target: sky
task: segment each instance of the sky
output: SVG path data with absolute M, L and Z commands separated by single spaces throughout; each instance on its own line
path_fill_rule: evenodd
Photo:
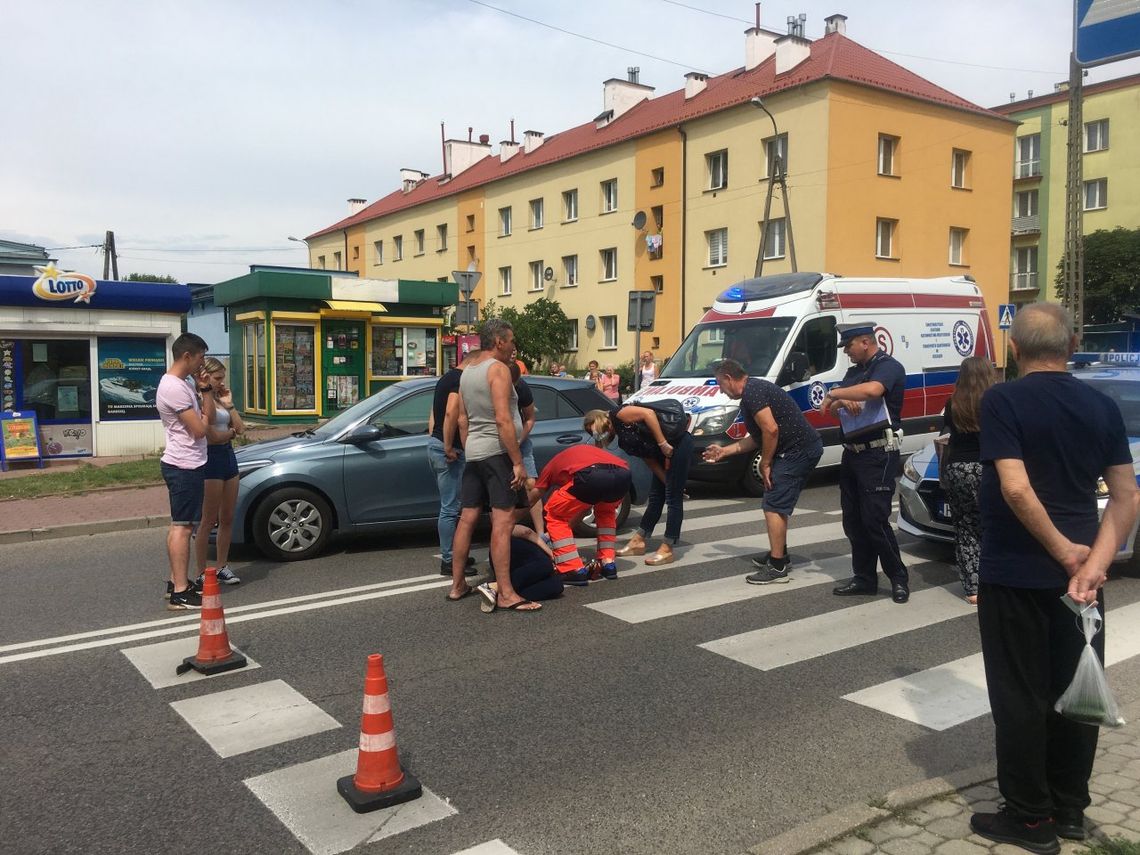
M 397 188 L 402 167 L 442 172 L 440 122 L 450 139 L 488 133 L 493 144 L 530 128 L 550 135 L 590 120 L 602 110 L 602 82 L 637 65 L 641 80 L 661 95 L 681 87 L 686 71 L 720 74 L 744 65 L 744 31 L 755 19 L 754 3 L 740 0 L 325 0 L 198 0 L 192 3 L 163 0 L 0 0 L 0 21 L 6 34 L 0 64 L 0 238 L 44 245 L 68 269 L 101 277 L 103 233 L 114 230 L 121 278 L 132 272 L 172 275 L 181 282 L 212 283 L 243 274 L 250 264 L 308 265 L 302 238 L 347 216 L 350 196 L 373 201 Z M 845 13 L 848 37 L 977 104 L 989 107 L 1050 91 L 1067 77 L 1072 38 L 1072 3 L 1065 0 L 909 0 L 764 0 L 761 25 L 785 33 L 787 16 L 806 13 L 806 36 L 822 37 L 825 15 Z M 1140 59 L 1089 69 L 1087 83 L 1140 72 Z

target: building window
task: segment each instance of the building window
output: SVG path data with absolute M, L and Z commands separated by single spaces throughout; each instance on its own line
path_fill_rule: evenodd
M 469 265 L 470 265 L 476 262 L 476 248 L 473 244 L 466 247 L 466 259 Z M 474 269 L 470 267 L 467 269 Z
M 402 260 L 403 254 L 403 242 L 402 235 L 393 236 L 393 258 L 396 262 Z
M 243 333 L 245 357 L 245 370 L 244 409 L 267 412 L 266 369 L 266 325 L 264 321 L 255 321 L 244 325 Z
M 1040 160 L 1040 134 L 1033 134 L 1017 138 L 1016 144 L 1017 159 L 1015 166 L 1015 178 L 1022 178 L 1035 177 L 1041 175 Z
M 578 220 L 578 189 L 573 189 L 562 192 L 563 216 L 563 222 L 572 222 Z
M 577 352 L 579 346 L 579 326 L 578 319 L 569 319 L 570 329 L 567 344 L 567 351 Z
M 1084 210 L 1088 211 L 1103 209 L 1107 207 L 1107 178 L 1103 178 L 1084 182 Z
M 384 247 L 383 240 L 374 241 L 375 265 L 381 265 L 384 263 Z
M 1036 188 L 1032 190 L 1017 192 L 1015 195 L 1014 206 L 1014 215 L 1017 217 L 1029 217 L 1038 215 L 1039 192 Z
M 616 280 L 617 276 L 617 252 L 616 248 L 608 248 L 600 251 L 601 265 L 601 281 L 609 281 Z
M 1098 121 L 1090 122 L 1085 124 L 1085 142 L 1084 151 L 1087 153 L 1105 150 L 1109 147 L 1109 119 L 1103 119 Z
M 43 442 L 52 444 L 49 455 L 92 455 L 91 340 L 25 339 L 17 342 L 5 341 L 2 346 L 4 357 L 4 398 L 11 401 L 6 409 L 36 413 Z M 161 339 L 117 338 L 100 337 L 98 341 L 97 373 L 98 391 L 96 412 L 102 420 L 159 419 L 153 394 L 166 366 L 165 342 Z M 46 423 L 82 423 L 86 428 L 69 432 L 64 424 L 47 428 Z M 13 397 L 13 376 L 22 380 L 18 407 Z
M 765 155 L 765 175 L 770 178 L 775 175 L 776 166 L 778 161 L 782 175 L 787 175 L 788 157 L 788 137 L 786 133 L 764 139 L 763 144 Z
M 425 234 L 423 229 L 414 230 L 415 254 L 417 256 L 423 255 L 425 251 Z
M 617 316 L 603 316 L 600 318 L 603 332 L 603 348 L 617 348 Z
M 512 209 L 509 207 L 500 208 L 498 212 L 499 216 L 499 232 L 500 236 L 509 236 L 512 232 Z
M 360 250 L 360 246 L 357 244 L 352 247 L 352 256 L 353 260 L 359 260 Z
M 952 154 L 952 165 L 951 186 L 960 189 L 965 189 L 967 186 L 967 173 L 970 157 L 970 151 L 955 149 Z
M 542 291 L 544 286 L 543 271 L 544 269 L 542 260 L 529 262 L 529 272 L 530 284 L 529 289 L 531 292 Z
M 707 187 L 711 190 L 717 190 L 727 188 L 728 178 L 728 154 L 726 149 L 705 155 L 708 182 Z
M 897 161 L 899 138 L 887 135 L 878 135 L 878 174 L 885 176 L 897 176 Z
M 876 258 L 895 259 L 895 233 L 898 220 L 879 218 L 876 224 Z
M 471 232 L 475 231 L 476 225 L 476 218 L 474 214 L 467 214 L 466 217 L 466 231 L 470 233 Z
M 657 230 L 659 232 L 663 231 L 664 221 L 663 206 L 653 206 L 651 209 L 651 214 Z
M 314 349 L 316 334 L 316 323 L 297 323 L 283 324 L 275 322 L 272 326 L 273 334 L 274 374 L 274 389 L 275 411 L 316 412 Z
M 949 264 L 954 265 L 965 265 L 965 247 L 968 230 L 961 228 L 956 228 L 952 227 L 949 232 Z
M 1011 290 L 1015 291 L 1024 290 L 1035 290 L 1038 286 L 1037 280 L 1038 268 L 1038 246 L 1017 248 L 1015 255 L 1014 274 Z
M 656 293 L 661 294 L 664 290 L 664 277 L 661 275 L 655 275 L 650 277 L 651 286 Z
M 512 268 L 509 266 L 499 268 L 499 292 L 500 296 L 510 296 L 512 293 Z
M 317 257 L 318 269 L 326 269 L 326 256 L 322 255 Z
M 447 250 L 448 229 L 447 224 L 441 224 L 437 226 L 437 235 L 438 245 L 437 252 L 443 252 Z
M 768 221 L 767 227 L 764 237 L 764 259 L 773 259 L 784 258 L 786 251 L 786 218 L 775 218 Z
M 437 345 L 438 337 L 436 328 L 408 327 L 396 327 L 385 325 L 374 325 L 371 329 L 371 376 L 376 377 L 433 376 L 437 375 Z M 384 420 L 398 429 L 402 428 L 399 416 L 390 409 L 385 411 Z M 418 426 L 421 433 L 425 426 Z
M 562 257 L 563 275 L 563 287 L 574 287 L 578 285 L 578 255 L 571 255 Z
M 601 182 L 602 202 L 602 213 L 607 213 L 616 211 L 618 206 L 617 183 L 617 179 L 611 179 L 606 181 Z
M 529 201 L 530 219 L 530 229 L 542 229 L 544 225 L 544 200 L 540 198 Z
M 335 270 L 342 270 L 342 254 L 339 250 L 333 253 L 334 267 Z
M 708 251 L 708 267 L 724 266 L 727 262 L 727 251 L 728 231 L 726 227 L 705 232 Z
M 651 170 L 651 187 L 660 187 L 664 185 L 665 171 L 663 167 L 658 167 Z

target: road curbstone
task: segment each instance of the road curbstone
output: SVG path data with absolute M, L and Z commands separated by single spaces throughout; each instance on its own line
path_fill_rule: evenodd
M 891 816 L 889 811 L 862 803 L 852 803 L 817 819 L 801 825 L 748 849 L 749 855 L 798 855 L 816 848 L 823 844 L 849 834 L 862 826 L 882 820 Z
M 150 516 L 113 520 L 86 522 L 5 532 L 0 532 L 0 545 L 21 543 L 63 538 L 168 526 L 172 520 L 167 516 Z

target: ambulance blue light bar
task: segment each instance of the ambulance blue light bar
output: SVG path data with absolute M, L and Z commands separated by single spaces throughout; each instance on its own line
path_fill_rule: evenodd
M 720 294 L 716 302 L 723 303 L 742 303 L 766 300 L 785 296 L 795 293 L 810 291 L 825 277 L 819 273 L 789 273 L 743 280 Z

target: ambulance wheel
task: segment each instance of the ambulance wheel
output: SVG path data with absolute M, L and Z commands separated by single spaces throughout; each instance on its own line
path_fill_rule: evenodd
M 575 536 L 588 539 L 596 537 L 596 528 L 592 508 L 576 520 L 572 527 Z M 626 521 L 629 515 L 631 504 L 630 496 L 627 494 L 617 512 L 616 528 L 620 529 Z
M 253 538 L 259 549 L 267 556 L 278 561 L 296 561 L 314 557 L 322 551 L 334 528 L 333 514 L 327 501 L 320 495 L 308 489 L 297 487 L 287 487 L 272 492 L 259 503 L 253 518 Z
M 757 450 L 750 458 L 746 469 L 741 479 L 741 487 L 749 497 L 761 497 L 765 491 L 764 481 L 760 472 L 761 452 Z

